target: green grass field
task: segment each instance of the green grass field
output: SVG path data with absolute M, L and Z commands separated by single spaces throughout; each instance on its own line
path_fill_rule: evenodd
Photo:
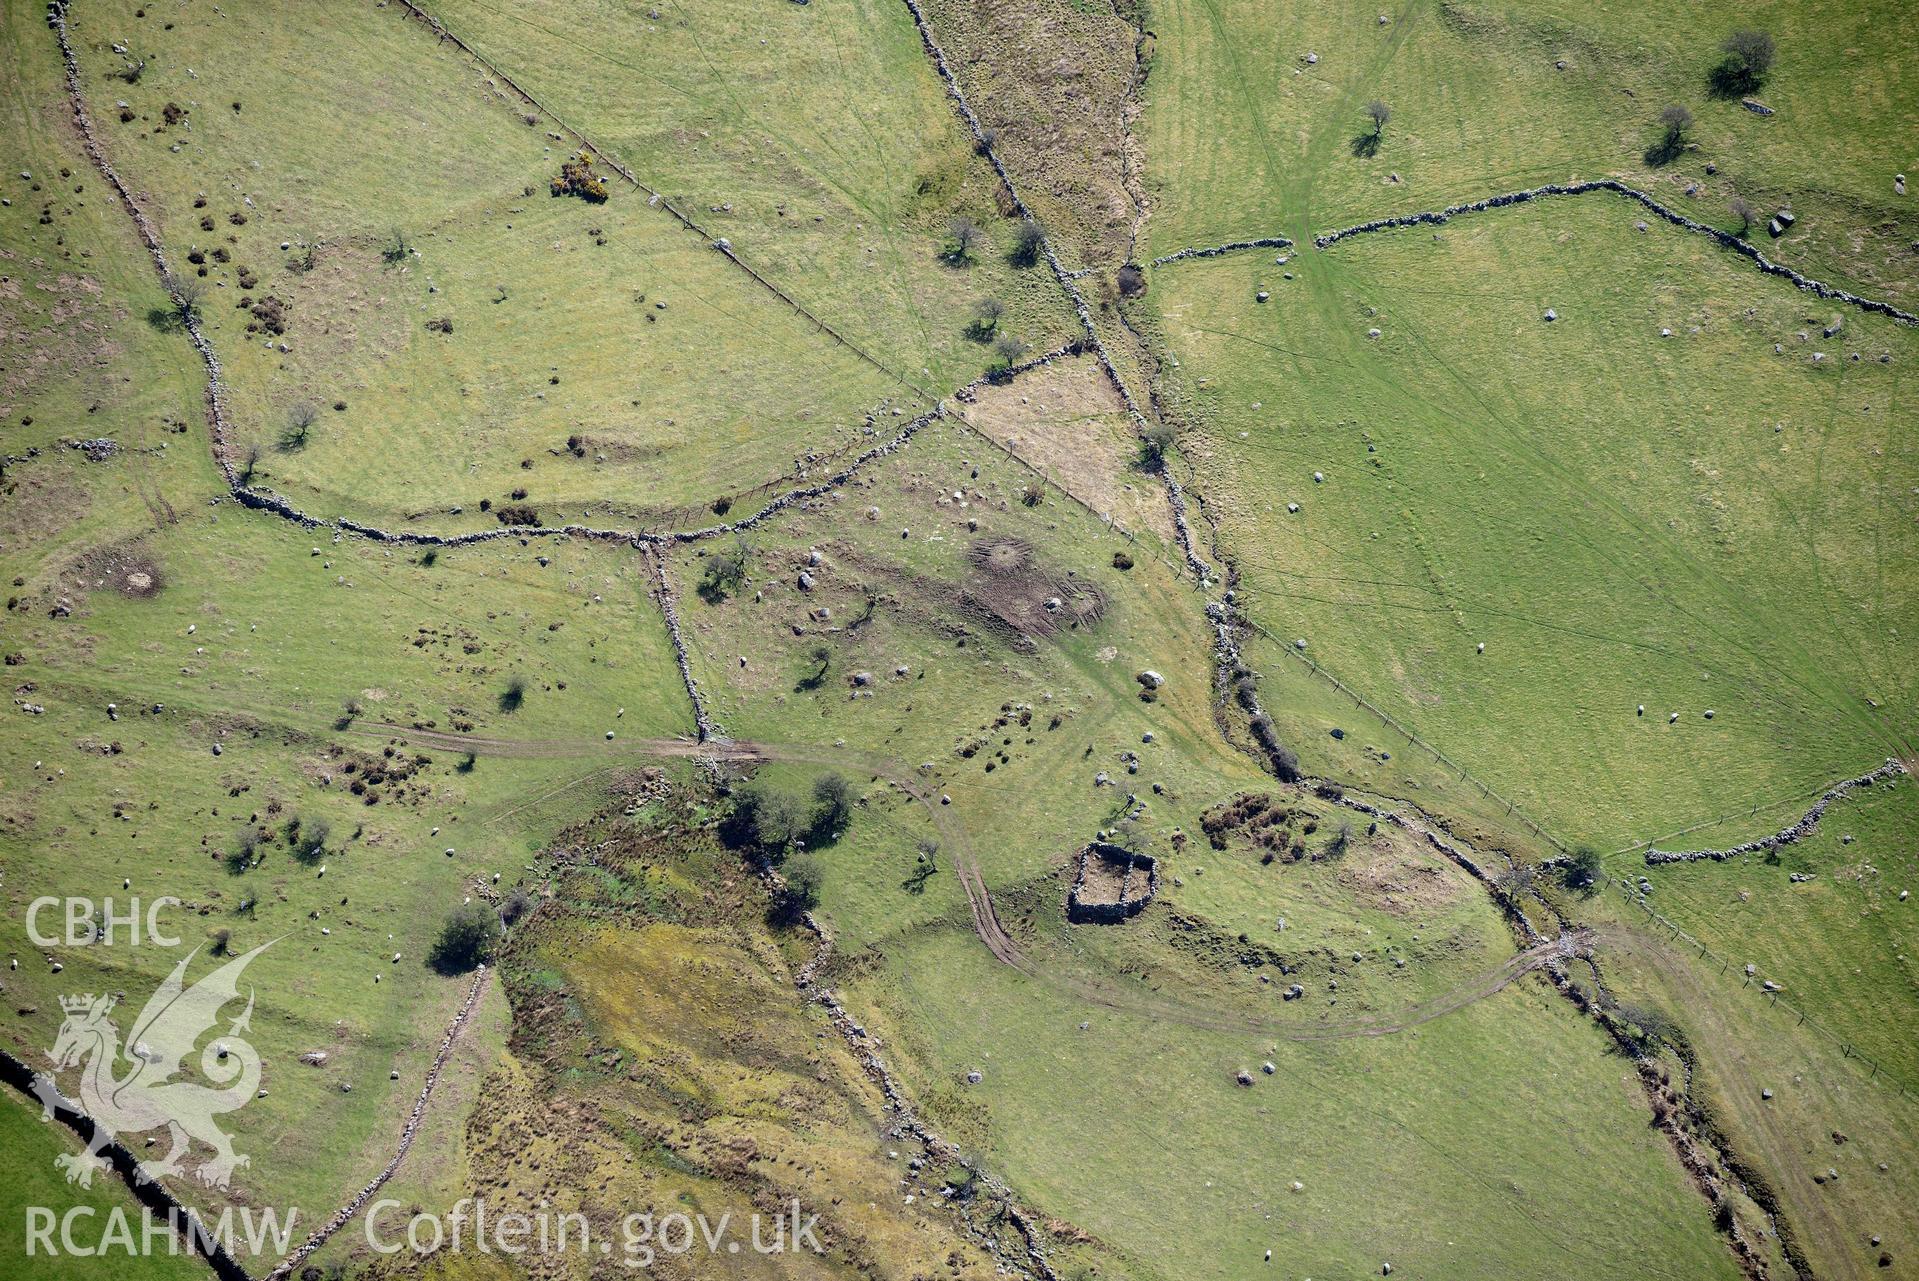
M 470 982 L 427 962 L 451 912 L 480 901 L 513 918 L 389 1196 L 408 1208 L 576 1209 L 613 1240 L 631 1211 L 750 1215 L 799 1199 L 827 1225 L 823 1256 L 669 1257 L 659 1275 L 993 1277 L 1115 1278 L 1403 1276 L 1437 1278 L 1900 1276 L 1914 1265 L 1913 782 L 1904 778 L 1835 803 L 1816 834 L 1773 855 L 1646 868 L 1643 847 L 1728 846 L 1790 823 L 1830 783 L 1914 753 L 1919 481 L 1907 377 L 1915 330 L 1808 294 L 1611 193 L 1544 201 L 1311 247 L 1314 232 L 1555 180 L 1617 175 L 1715 227 L 1750 200 L 1754 242 L 1787 264 L 1911 308 L 1917 222 L 1891 175 L 1910 170 L 1918 57 L 1894 8 L 1808 3 L 1669 15 L 1642 4 L 1416 2 L 1393 10 L 1034 0 L 926 12 L 989 142 L 976 144 L 899 0 L 429 3 L 450 40 L 401 4 L 76 0 L 64 11 L 96 135 L 189 282 L 227 385 L 231 461 L 323 522 L 308 526 L 234 503 L 208 437 L 205 367 L 72 122 L 57 42 L 37 8 L 0 11 L 0 567 L 10 720 L 0 742 L 5 1048 L 40 1066 L 76 991 L 118 994 L 119 1031 L 172 968 L 268 945 L 246 974 L 263 1092 L 222 1121 L 248 1162 L 225 1192 L 169 1177 L 189 1203 L 294 1208 L 305 1234 L 382 1169 Z M 52 1160 L 68 1141 L 15 1099 L 0 1114 L 17 1173 L 0 1202 L 0 1275 L 94 1277 L 100 1260 L 20 1258 L 25 1205 L 118 1204 L 122 1187 L 69 1188 Z M 737 534 L 649 545 L 555 534 L 435 548 L 347 536 L 334 517 L 444 535 L 525 519 L 662 533 L 742 518 L 940 407 L 906 443 Z M 611 1276 L 612 1257 L 378 1256 L 352 1224 L 300 1276 L 483 1281 Z M 167 896 L 180 946 L 44 946 L 26 932 L 34 899 Z M 1101 838 L 1154 857 L 1157 897 L 1121 924 L 1068 918 L 1081 850 Z M 1746 24 L 1777 37 L 1763 114 L 1707 91 L 1718 40 Z M 1029 257 L 997 161 L 1038 213 L 1087 310 Z M 1195 585 L 1154 458 L 1162 447 L 1215 580 Z M 796 815 L 764 850 L 739 834 L 747 781 Z M 1278 233 L 1302 245 L 1149 266 L 1173 249 Z M 606 199 L 551 193 L 586 136 Z M 1546 857 L 1587 844 L 1606 875 L 1589 893 Z M 1669 160 L 1647 158 L 1668 102 L 1696 116 Z M 1273 778 L 1252 694 L 1306 777 Z M 984 381 L 989 367 L 1089 339 L 1105 347 Z M 704 744 L 682 661 L 722 741 Z M 204 1271 L 151 1258 L 133 1276 Z
M 1643 1125 L 1635 1086 L 1560 1004 L 1523 987 L 1402 1036 L 1310 1047 L 1209 1033 L 1091 1008 L 995 970 L 970 939 L 949 935 L 904 948 L 896 960 L 903 974 L 861 984 L 860 993 L 898 1019 L 913 1078 L 940 1123 L 969 1136 L 998 1166 L 1113 1250 L 1131 1276 L 1258 1276 L 1269 1248 L 1276 1268 L 1299 1275 L 1371 1275 L 1390 1262 L 1397 1273 L 1441 1277 L 1552 1276 L 1575 1259 L 1583 1275 L 1733 1276 L 1657 1135 Z M 1637 1246 L 1623 1254 L 1605 1225 L 1631 1219 Z M 1250 1090 L 1233 1083 L 1242 1067 L 1257 1077 Z M 969 1070 L 983 1073 L 979 1086 L 961 1083 Z
M 1154 210 L 1148 234 L 1153 252 L 1283 233 L 1305 244 L 1312 234 L 1388 214 L 1428 210 L 1545 182 L 1616 175 L 1654 189 L 1703 221 L 1737 229 L 1728 201 L 1739 194 L 1766 216 L 1789 205 L 1802 220 L 1776 252 L 1801 269 L 1896 298 L 1912 298 L 1909 244 L 1917 224 L 1909 201 L 1893 195 L 1893 176 L 1919 166 L 1906 120 L 1919 91 L 1910 43 L 1890 5 L 1696 5 L 1679 25 L 1655 8 L 1629 3 L 1410 3 L 1394 8 L 1341 4 L 1272 11 L 1223 0 L 1155 4 L 1156 53 L 1142 124 Z M 1707 75 L 1728 32 L 1753 25 L 1771 31 L 1780 52 L 1760 95 L 1777 113 L 1765 118 L 1711 92 Z M 1696 118 L 1687 150 L 1666 164 L 1649 166 L 1644 154 L 1660 138 L 1659 113 L 1671 103 L 1687 107 Z M 1375 155 L 1357 155 L 1355 144 L 1373 131 L 1363 108 L 1378 99 L 1392 110 Z
M 1902 368 L 1915 354 L 1909 330 L 1850 314 L 1831 340 L 1820 336 L 1836 313 L 1665 226 L 1637 233 L 1628 203 L 1602 194 L 1355 240 L 1296 261 L 1291 282 L 1263 254 L 1176 265 L 1157 276 L 1165 336 L 1180 362 L 1168 382 L 1199 429 L 1183 443 L 1229 529 L 1263 549 L 1241 559 L 1250 613 L 1279 640 L 1306 639 L 1307 653 L 1567 839 L 1613 847 L 1818 787 L 1903 751 L 1911 739 L 1905 653 L 1915 608 L 1910 583 L 1883 554 L 1910 539 L 1914 459 L 1903 430 Z
M 0 1203 L 0 1250 L 9 1260 L 10 1274 L 31 1281 L 60 1281 L 97 1276 L 109 1266 L 120 1276 L 158 1281 L 178 1281 L 205 1276 L 205 1265 L 188 1253 L 183 1241 L 176 1255 L 164 1244 L 150 1254 L 110 1244 L 122 1238 L 118 1223 L 128 1226 L 127 1240 L 141 1242 L 146 1212 L 119 1183 L 103 1179 L 84 1192 L 68 1184 L 54 1166 L 55 1155 L 78 1151 L 82 1145 L 67 1129 L 40 1121 L 38 1108 L 10 1091 L 0 1101 L 0 1133 L 13 1164 Z M 99 1255 L 68 1253 L 56 1226 L 50 1239 L 59 1252 L 49 1255 L 36 1239 L 30 1245 L 29 1232 L 38 1228 L 27 1218 L 35 1209 L 53 1214 L 56 1224 L 71 1215 L 71 1241 L 82 1251 L 101 1250 Z

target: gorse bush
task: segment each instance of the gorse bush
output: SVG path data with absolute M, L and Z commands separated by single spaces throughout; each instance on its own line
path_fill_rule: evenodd
M 572 195 L 592 203 L 602 203 L 609 197 L 605 181 L 592 171 L 592 157 L 583 149 L 571 159 L 563 163 L 560 175 L 550 181 L 551 194 L 556 197 Z

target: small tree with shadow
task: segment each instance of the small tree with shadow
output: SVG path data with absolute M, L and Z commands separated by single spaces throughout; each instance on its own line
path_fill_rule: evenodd
M 169 272 L 165 277 L 163 283 L 172 301 L 174 321 L 183 325 L 198 319 L 205 292 L 205 282 L 196 276 Z
M 823 644 L 817 644 L 809 650 L 808 659 L 815 667 L 797 682 L 795 691 L 806 692 L 816 690 L 822 686 L 830 670 L 832 655 L 831 649 Z
M 1733 32 L 1720 45 L 1722 57 L 1709 74 L 1709 84 L 1714 94 L 1723 97 L 1735 97 L 1755 92 L 1763 85 L 1777 55 L 1774 39 L 1766 32 L 1746 29 Z
M 956 265 L 971 264 L 984 238 L 984 232 L 969 216 L 958 216 L 948 223 L 948 236 L 942 252 L 947 261 Z
M 832 842 L 844 830 L 851 818 L 855 800 L 852 788 L 845 777 L 836 772 L 821 776 L 812 787 L 813 811 L 806 841 L 809 848 L 817 849 Z
M 511 713 L 517 711 L 524 704 L 526 692 L 526 683 L 523 677 L 516 675 L 511 677 L 498 698 L 498 707 L 502 712 Z
M 1146 425 L 1140 435 L 1138 463 L 1144 470 L 1158 472 L 1165 464 L 1166 456 L 1173 446 L 1175 437 L 1173 427 L 1162 421 L 1155 421 Z
M 1688 146 L 1688 135 L 1694 123 L 1693 114 L 1684 106 L 1673 104 L 1664 109 L 1659 116 L 1660 134 L 1643 156 L 1649 165 L 1659 166 L 1672 163 Z
M 986 341 L 992 338 L 1005 311 L 1004 305 L 997 298 L 983 297 L 975 303 L 967 332 L 975 341 Z
M 811 858 L 794 858 L 781 871 L 781 882 L 773 891 L 767 914 L 770 923 L 783 926 L 796 924 L 818 905 L 821 875 L 819 866 Z
M 461 905 L 448 917 L 428 954 L 428 963 L 438 974 L 451 975 L 468 972 L 492 958 L 501 933 L 499 918 L 492 907 L 480 900 Z
M 244 874 L 255 866 L 260 836 L 255 828 L 248 826 L 240 830 L 236 835 L 234 843 L 225 854 L 223 861 L 228 873 L 236 876 Z
M 928 839 L 917 842 L 914 869 L 901 886 L 910 894 L 924 894 L 927 882 L 937 871 L 937 856 L 939 848 L 938 842 Z
M 1597 893 L 1604 873 L 1600 854 L 1592 847 L 1583 845 L 1576 848 L 1560 869 L 1560 878 L 1562 885 L 1584 897 L 1591 897 Z
M 696 589 L 701 598 L 710 604 L 718 604 L 738 592 L 744 584 L 750 562 L 750 551 L 743 536 L 736 535 L 733 543 L 724 549 L 711 552 L 705 555 L 701 578 Z
M 1028 267 L 1036 265 L 1042 255 L 1044 247 L 1044 230 L 1036 220 L 1027 218 L 1022 220 L 1016 233 L 1014 246 L 1009 258 L 1015 266 Z
M 751 851 L 775 863 L 780 862 L 795 842 L 803 838 L 809 829 L 811 817 L 799 799 L 791 793 L 755 780 L 735 793 L 733 806 L 719 828 L 720 837 L 731 847 Z
M 325 819 L 316 819 L 303 824 L 297 817 L 287 822 L 286 837 L 292 858 L 304 865 L 310 865 L 318 862 L 327 854 L 327 843 L 330 836 L 330 826 Z
M 1742 197 L 1734 195 L 1729 202 L 1729 212 L 1741 222 L 1737 235 L 1744 237 L 1749 231 L 1756 214 L 1750 203 Z
M 1030 344 L 1010 333 L 1001 333 L 995 340 L 993 346 L 995 356 L 994 369 L 1000 373 L 1009 373 L 1013 368 L 1030 350 Z
M 1351 140 L 1350 148 L 1354 157 L 1369 158 L 1377 154 L 1383 140 L 1383 130 L 1391 115 L 1390 107 L 1382 101 L 1375 100 L 1368 103 L 1364 109 L 1365 117 L 1371 128 L 1357 135 Z
M 394 227 L 390 233 L 389 239 L 381 251 L 383 260 L 389 265 L 396 265 L 406 260 L 413 253 L 413 246 L 402 228 Z
M 238 479 L 242 486 L 252 485 L 256 471 L 261 460 L 263 451 L 258 443 L 251 443 L 244 453 Z
M 290 452 L 303 449 L 309 442 L 312 429 L 318 418 L 318 410 L 309 402 L 302 401 L 291 406 L 287 411 L 285 428 L 282 433 L 280 443 L 283 450 Z

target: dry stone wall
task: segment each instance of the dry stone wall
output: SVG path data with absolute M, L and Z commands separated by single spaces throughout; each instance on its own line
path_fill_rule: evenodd
M 1766 837 L 1727 848 L 1684 851 L 1667 851 L 1649 847 L 1644 855 L 1648 866 L 1697 861 L 1725 861 L 1748 854 L 1767 852 L 1802 840 L 1814 832 L 1828 807 L 1854 790 L 1906 774 L 1906 767 L 1895 758 L 1888 758 L 1882 766 L 1865 774 L 1838 783 L 1823 793 L 1808 811 L 1792 824 Z
M 1795 286 L 1821 298 L 1851 305 L 1907 325 L 1919 325 L 1919 316 L 1885 302 L 1863 297 L 1814 279 L 1769 258 L 1755 246 L 1729 232 L 1704 224 L 1667 206 L 1648 194 L 1614 178 L 1566 184 L 1552 184 L 1506 193 L 1432 212 L 1421 212 L 1378 219 L 1315 236 L 1314 246 L 1322 250 L 1341 240 L 1363 234 L 1420 225 L 1442 225 L 1455 217 L 1556 196 L 1574 196 L 1597 192 L 1613 192 L 1635 201 L 1663 220 L 1709 239 L 1755 263 L 1762 271 L 1791 281 Z

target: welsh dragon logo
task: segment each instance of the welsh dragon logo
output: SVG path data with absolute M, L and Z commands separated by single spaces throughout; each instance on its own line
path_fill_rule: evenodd
M 255 1097 L 261 1077 L 260 1055 L 239 1035 L 248 1029 L 255 999 L 249 988 L 246 1008 L 229 1026 L 227 1037 L 212 1040 L 201 1053 L 200 1070 L 215 1086 L 172 1079 L 203 1033 L 214 1027 L 223 1006 L 238 997 L 239 975 L 271 942 L 231 960 L 189 987 L 183 977 L 198 948 L 179 963 L 141 1009 L 125 1044 L 109 1016 L 117 997 L 88 995 L 61 997 L 65 1018 L 49 1056 L 56 1071 L 80 1066 L 79 1105 L 95 1124 L 87 1150 L 54 1158 L 69 1180 L 89 1187 L 94 1174 L 108 1167 L 100 1151 L 118 1136 L 166 1127 L 172 1146 L 164 1158 L 140 1163 L 139 1176 L 149 1181 L 181 1172 L 193 1139 L 213 1148 L 215 1154 L 194 1172 L 203 1183 L 225 1190 L 235 1169 L 249 1163 L 215 1122 L 216 1115 L 236 1110 Z M 51 1119 L 59 1094 L 51 1076 L 42 1074 L 37 1083 L 46 1121 Z

